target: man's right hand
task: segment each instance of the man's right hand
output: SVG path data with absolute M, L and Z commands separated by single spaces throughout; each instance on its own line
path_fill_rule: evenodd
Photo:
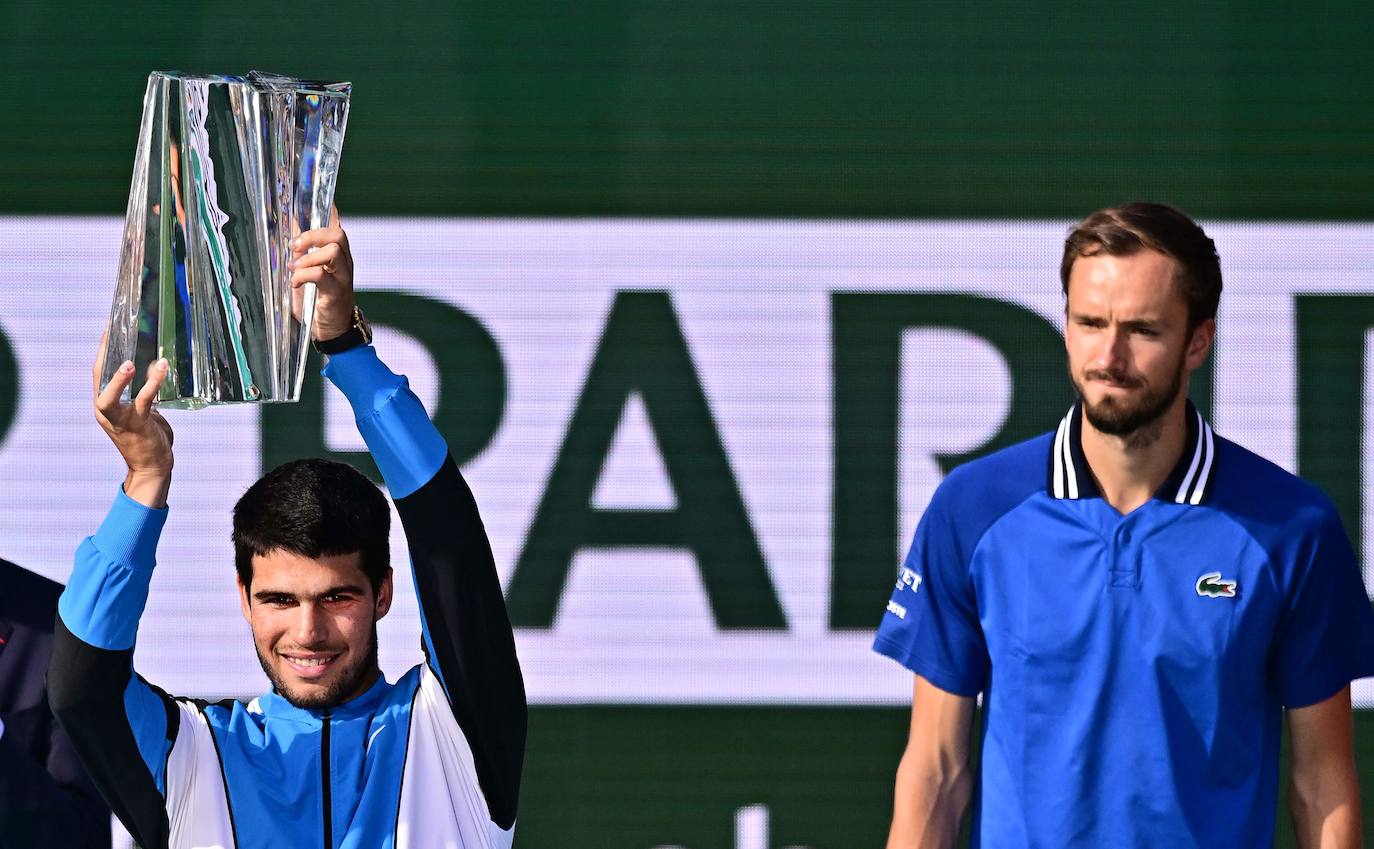
M 126 495 L 144 505 L 158 509 L 166 506 L 173 465 L 173 434 L 170 426 L 154 407 L 158 389 L 167 374 L 168 364 L 164 358 L 149 365 L 144 384 L 133 397 L 132 403 L 122 403 L 122 395 L 135 378 L 134 365 L 129 360 L 123 363 L 102 391 L 99 384 L 102 368 L 103 352 L 93 368 L 93 388 L 96 419 L 119 451 L 129 469 L 123 486 Z

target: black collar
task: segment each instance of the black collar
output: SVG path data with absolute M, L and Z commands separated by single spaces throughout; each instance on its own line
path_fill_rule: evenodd
M 1199 505 L 1208 497 L 1215 474 L 1215 451 L 1213 430 L 1189 400 L 1186 409 L 1188 431 L 1184 451 L 1175 467 L 1155 495 L 1155 499 L 1181 504 Z M 1082 448 L 1082 407 L 1079 401 L 1060 422 L 1052 443 L 1047 490 L 1052 497 L 1059 499 L 1073 499 L 1101 497 Z

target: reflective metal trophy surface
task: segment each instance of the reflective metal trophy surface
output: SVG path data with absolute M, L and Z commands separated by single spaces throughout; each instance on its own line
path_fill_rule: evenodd
M 197 408 L 216 403 L 297 401 L 305 369 L 315 296 L 313 283 L 292 293 L 289 240 L 306 230 L 328 225 L 346 124 L 351 83 L 317 82 L 253 72 L 244 77 L 155 72 L 148 78 L 101 384 L 105 385 L 125 359 L 136 363 L 135 393 L 150 362 L 166 356 L 171 368 L 158 396 L 161 407 Z

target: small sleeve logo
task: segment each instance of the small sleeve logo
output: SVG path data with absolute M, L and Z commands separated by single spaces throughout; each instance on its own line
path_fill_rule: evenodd
M 908 588 L 914 593 L 918 590 L 923 577 L 910 568 L 901 567 L 895 590 L 900 593 L 905 592 Z M 906 606 L 893 599 L 887 603 L 887 611 L 901 619 L 905 619 L 907 614 Z
M 1196 584 L 1196 592 L 1200 597 L 1223 598 L 1234 598 L 1236 594 L 1236 580 L 1223 580 L 1220 572 L 1210 572 L 1199 577 Z
M 899 578 L 896 584 L 896 589 L 900 591 L 909 588 L 914 592 L 918 590 L 923 579 L 921 575 L 906 567 L 901 567 Z

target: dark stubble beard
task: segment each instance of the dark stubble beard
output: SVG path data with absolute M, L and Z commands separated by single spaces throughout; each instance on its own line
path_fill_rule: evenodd
M 322 709 L 335 707 L 357 692 L 371 673 L 378 668 L 378 642 L 376 624 L 374 620 L 369 640 L 368 649 L 365 656 L 341 670 L 335 681 L 318 694 L 307 697 L 289 690 L 275 673 L 272 665 L 255 643 L 255 649 L 262 668 L 272 685 L 274 690 L 295 707 L 305 709 Z
M 1082 384 L 1071 373 L 1071 378 L 1082 401 L 1087 420 L 1097 431 L 1107 435 L 1129 439 L 1154 431 L 1164 415 L 1172 406 L 1182 391 L 1186 370 L 1185 366 L 1186 352 L 1180 352 L 1179 361 L 1171 381 L 1159 391 L 1147 390 L 1133 403 L 1126 402 L 1108 395 L 1096 404 L 1089 403 Z M 1090 371 L 1084 376 L 1090 379 L 1103 377 L 1120 381 L 1120 376 L 1098 371 Z

